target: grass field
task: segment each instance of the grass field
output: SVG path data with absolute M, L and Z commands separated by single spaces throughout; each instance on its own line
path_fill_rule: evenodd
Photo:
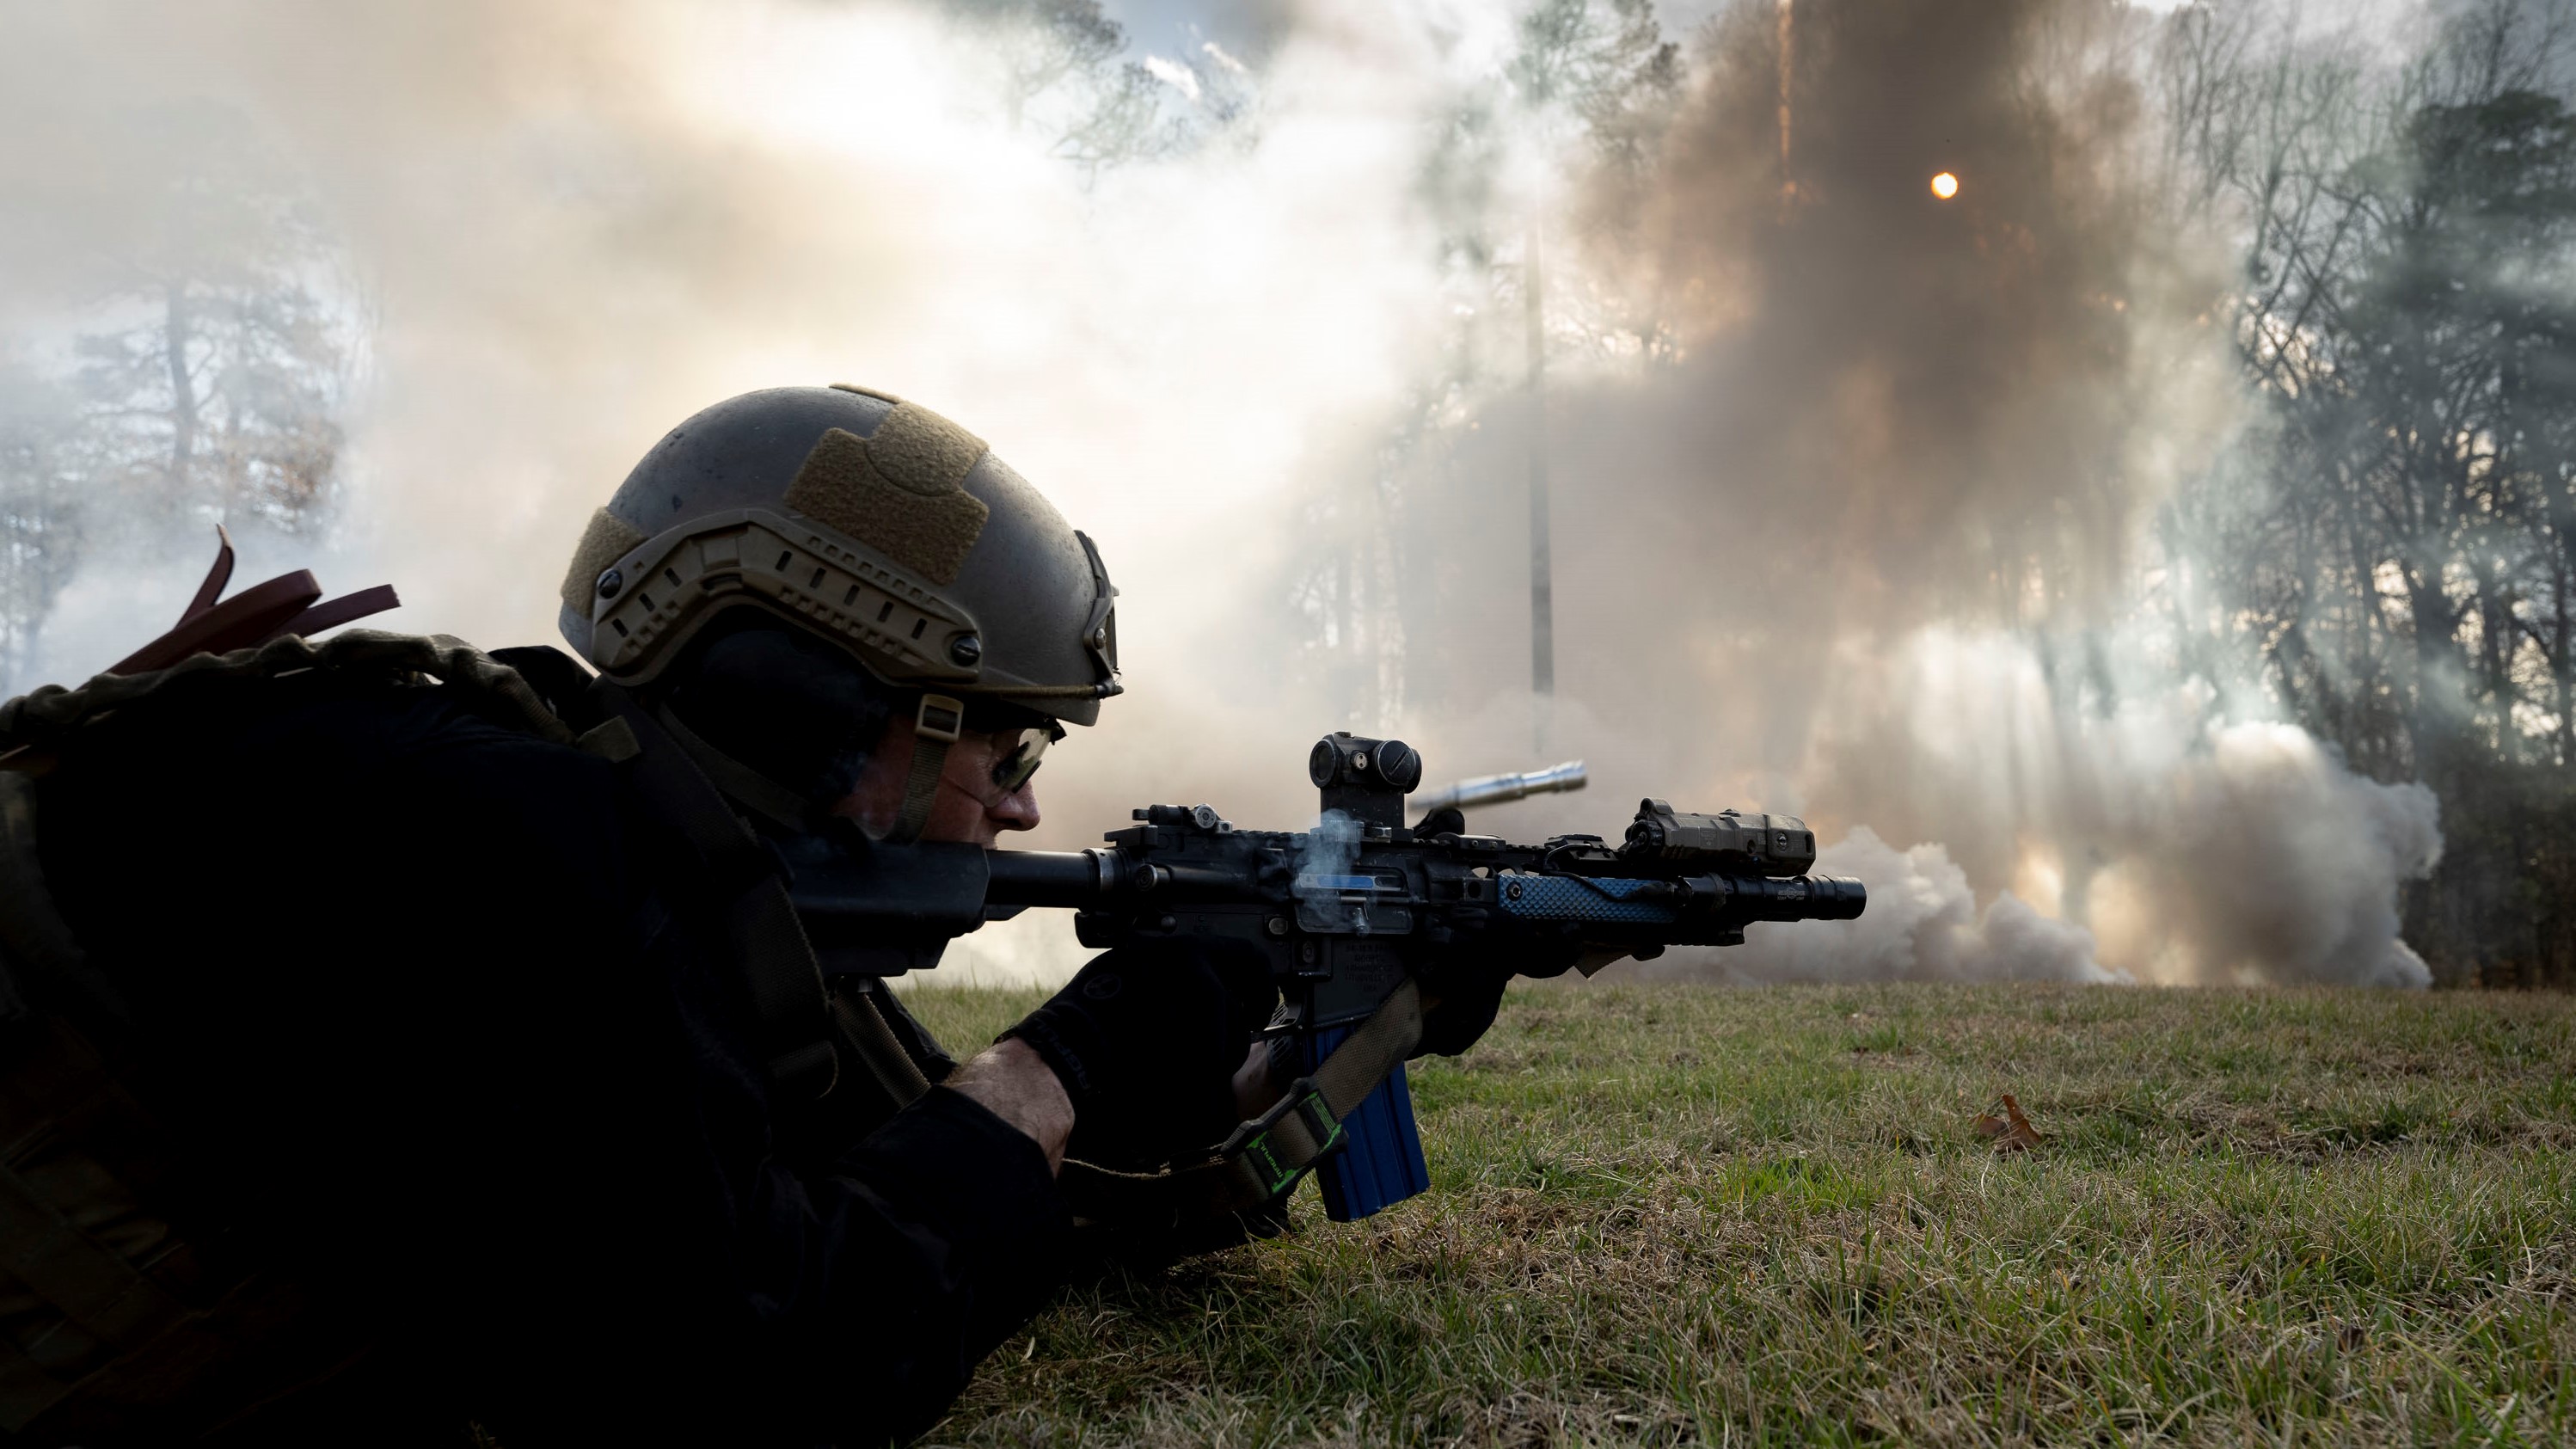
M 1434 1190 L 1362 1223 L 1331 1225 L 1305 1189 L 1295 1236 L 1071 1291 L 993 1358 L 929 1442 L 970 1444 L 2209 1443 L 2576 1443 L 2576 998 L 2549 995 L 1895 987 L 1751 990 L 1553 984 L 1514 990 L 1494 1031 L 1465 1058 L 1416 1065 L 1415 1086 Z M 1035 1002 L 1035 994 L 925 991 L 910 1002 L 949 1041 L 978 1042 Z M 2034 1152 L 1997 1156 L 1970 1131 L 1977 1110 L 2009 1090 L 2049 1140 Z

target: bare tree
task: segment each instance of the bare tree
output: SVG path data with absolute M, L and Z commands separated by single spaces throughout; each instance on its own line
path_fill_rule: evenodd
M 79 565 L 85 530 L 90 459 L 76 401 L 61 384 L 11 368 L 0 372 L 0 683 L 15 688 L 39 664 L 41 633 L 57 598 Z
M 1108 16 L 1099 0 L 947 0 L 946 10 L 986 65 L 1006 126 L 1042 138 L 1049 152 L 1095 178 L 1105 169 L 1180 151 L 1238 123 L 1252 108 L 1247 70 L 1211 48 L 1180 57 L 1131 58 L 1125 28 Z
M 1592 268 L 1563 264 L 1583 254 L 1630 254 L 1640 214 L 1654 183 L 1663 140 L 1682 101 L 1684 74 L 1680 45 L 1665 38 L 1651 0 L 1542 0 L 1522 18 L 1518 49 L 1502 74 L 1522 134 L 1537 150 L 1540 173 L 1553 177 L 1522 229 L 1522 266 L 1500 278 L 1509 288 L 1534 287 L 1551 298 L 1543 324 L 1558 341 L 1590 356 L 1666 363 L 1675 355 L 1674 337 L 1655 300 Z M 1581 250 L 1558 247 L 1559 263 L 1541 277 L 1543 216 L 1575 231 Z
M 1355 708 L 1390 712 L 1405 701 L 1435 698 L 1444 690 L 1441 651 L 1407 647 L 1441 628 L 1443 540 L 1433 529 L 1441 498 L 1490 490 L 1490 478 L 1468 478 L 1459 458 L 1473 431 L 1501 407 L 1536 415 L 1533 381 L 1558 357 L 1591 365 L 1654 366 L 1676 356 L 1673 329 L 1648 298 L 1588 263 L 1622 250 L 1652 181 L 1664 131 L 1682 100 L 1681 48 L 1664 37 L 1650 0 L 1540 0 L 1522 15 L 1516 49 L 1496 71 L 1463 85 L 1444 108 L 1419 175 L 1416 198 L 1432 223 L 1452 326 L 1438 360 L 1387 418 L 1373 446 L 1348 454 L 1313 505 L 1323 526 L 1293 564 L 1288 589 L 1308 625 L 1309 653 Z M 1514 195 L 1514 166 L 1547 176 L 1541 195 Z M 1559 234 L 1562 245 L 1538 244 L 1542 229 Z M 1544 478 L 1533 494 L 1544 508 Z
M 111 253 L 106 281 L 91 303 L 97 323 L 77 340 L 80 386 L 93 434 L 93 488 L 137 521 L 167 526 L 189 517 L 308 533 L 326 522 L 343 439 L 339 419 L 363 346 L 344 269 L 312 200 L 290 169 L 233 112 L 193 107 L 150 117 L 162 170 L 136 179 L 151 195 L 145 230 Z
M 236 112 L 201 104 L 133 114 L 126 153 L 141 160 L 120 174 L 116 231 L 83 239 L 92 268 L 55 305 L 74 320 L 59 332 L 11 339 L 11 363 L 0 371 L 0 677 L 20 683 L 36 664 L 44 625 L 90 547 L 118 538 L 150 550 L 183 539 L 192 551 L 202 546 L 201 522 L 309 536 L 329 523 L 342 448 L 341 413 L 364 355 L 366 331 L 346 262 L 299 177 Z
M 2159 53 L 2175 204 L 2188 214 L 2238 226 L 2246 260 L 2232 318 L 2239 359 L 2263 412 L 2250 443 L 2177 499 L 2167 519 L 2168 555 L 2203 586 L 2177 609 L 2200 667 L 2216 670 L 2227 642 L 2241 644 L 2278 700 L 2370 773 L 2430 782 L 2445 800 L 2450 846 L 2441 872 L 2414 905 L 2409 934 L 2455 974 L 2509 970 L 2546 958 L 2576 970 L 2576 923 L 2531 906 L 2576 884 L 2576 860 L 2548 846 L 2576 816 L 2576 550 L 2576 131 L 2562 67 L 2570 8 L 2559 0 L 2482 0 L 2452 13 L 2423 53 L 2396 67 L 2378 66 L 2351 38 L 2302 36 L 2285 8 L 2237 0 L 2196 6 L 2173 18 Z

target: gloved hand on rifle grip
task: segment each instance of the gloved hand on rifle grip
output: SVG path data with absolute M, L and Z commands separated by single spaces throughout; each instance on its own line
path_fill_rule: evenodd
M 1505 988 L 1512 976 L 1555 977 L 1572 968 L 1585 952 L 1582 942 L 1570 922 L 1547 934 L 1488 934 L 1462 938 L 1420 973 L 1427 1007 L 1422 1038 L 1412 1055 L 1457 1055 L 1469 1049 L 1493 1024 Z
M 1420 973 L 1426 1006 L 1423 1036 L 1412 1055 L 1457 1055 L 1468 1049 L 1491 1027 L 1507 982 L 1513 975 L 1556 976 L 1570 968 L 1582 953 L 1578 942 L 1484 934 L 1460 940 Z M 1467 833 L 1464 812 L 1453 806 L 1443 806 L 1427 812 L 1411 829 L 1418 839 Z
M 1069 1155 L 1106 1166 L 1143 1170 L 1222 1142 L 1238 1120 L 1232 1082 L 1252 1041 L 1277 1007 L 1277 991 L 1258 952 L 1239 943 L 1155 940 L 1128 945 L 1095 958 L 1050 1000 L 1003 1035 L 1021 1039 L 1046 1060 L 1068 1092 L 1076 1114 Z

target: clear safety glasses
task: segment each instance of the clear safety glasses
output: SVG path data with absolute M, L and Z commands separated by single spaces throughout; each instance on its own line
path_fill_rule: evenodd
M 991 771 L 992 780 L 1006 795 L 1024 787 L 1034 775 L 1050 745 L 1065 736 L 1061 724 L 1050 722 L 1044 726 L 1002 732 L 997 738 L 995 762 Z

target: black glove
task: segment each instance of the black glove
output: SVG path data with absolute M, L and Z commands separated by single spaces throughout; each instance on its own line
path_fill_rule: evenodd
M 1464 933 L 1443 944 L 1436 959 L 1420 972 L 1422 990 L 1428 1003 L 1422 1038 L 1411 1055 L 1460 1055 L 1491 1027 L 1507 982 L 1514 976 L 1554 977 L 1569 969 L 1586 953 L 1575 928 L 1570 923 L 1554 933 L 1534 933 L 1527 927 Z M 1467 832 L 1464 813 L 1452 805 L 1430 810 L 1412 829 L 1418 839 Z
M 1426 1010 L 1422 1038 L 1411 1055 L 1459 1055 L 1473 1045 L 1493 1024 L 1507 981 L 1516 976 L 1547 978 L 1564 974 L 1586 953 L 1577 926 L 1569 923 L 1534 933 L 1526 928 L 1461 935 L 1419 973 L 1425 1000 L 1434 1003 Z
M 1455 1056 L 1467 1050 L 1492 1026 L 1508 978 L 1499 973 L 1452 971 L 1441 973 L 1447 981 L 1436 989 L 1426 985 L 1426 999 L 1437 999 L 1425 1012 L 1422 1036 L 1410 1056 L 1436 1055 Z
M 1024 1041 L 1049 1063 L 1071 1097 L 1076 1119 L 1069 1155 L 1106 1166 L 1139 1171 L 1220 1143 L 1236 1124 L 1232 1078 L 1277 1005 L 1277 993 L 1261 956 L 1249 946 L 1225 942 L 1159 941 L 1121 947 L 1091 961 L 1059 993 L 1003 1035 Z

